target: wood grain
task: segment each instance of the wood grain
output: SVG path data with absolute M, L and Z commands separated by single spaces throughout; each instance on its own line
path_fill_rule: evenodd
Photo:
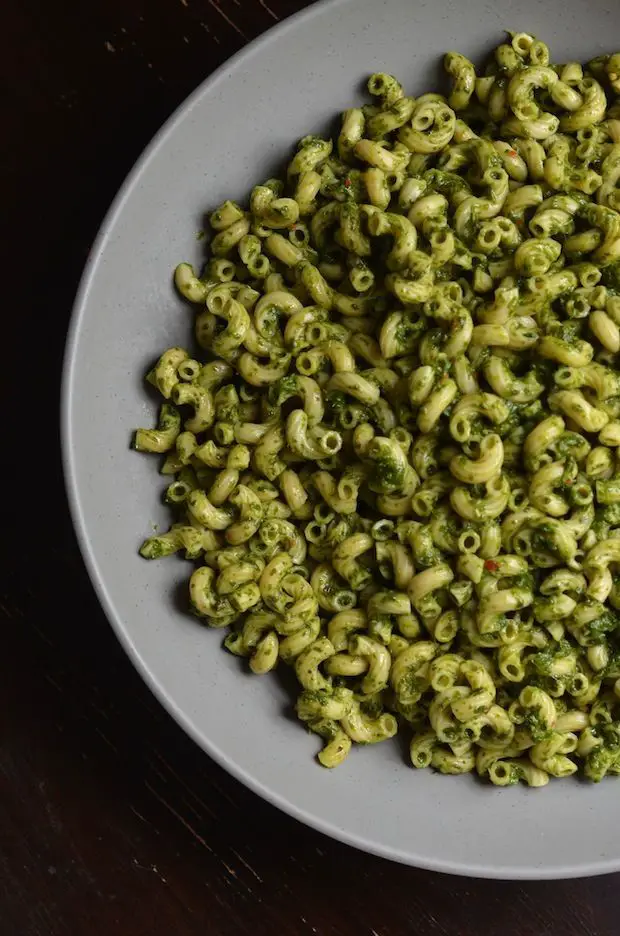
M 57 446 L 56 399 L 65 332 L 77 280 L 104 211 L 135 158 L 164 119 L 207 74 L 257 34 L 305 5 L 295 0 L 67 0 L 4 0 L 0 75 L 5 94 L 0 145 L 6 223 L 3 390 L 5 424 L 3 534 L 0 540 L 0 606 L 4 639 L 0 662 L 0 931 L 5 936 L 219 936 L 316 934 L 334 936 L 606 936 L 617 934 L 618 876 L 568 883 L 525 884 L 469 881 L 405 869 L 341 846 L 283 816 L 228 777 L 184 736 L 146 689 L 123 654 L 99 608 L 82 567 L 66 511 Z

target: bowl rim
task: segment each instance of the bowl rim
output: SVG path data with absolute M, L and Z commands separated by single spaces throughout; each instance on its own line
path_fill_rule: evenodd
M 432 858 L 370 840 L 340 827 L 316 814 L 298 806 L 295 802 L 261 782 L 202 733 L 155 676 L 138 650 L 115 608 L 113 598 L 100 571 L 90 539 L 81 502 L 73 441 L 72 408 L 75 391 L 74 372 L 78 340 L 89 299 L 90 289 L 105 251 L 107 242 L 134 188 L 160 149 L 194 107 L 222 81 L 230 70 L 244 64 L 278 37 L 306 22 L 350 3 L 354 0 L 319 0 L 270 27 L 225 60 L 212 72 L 177 106 L 140 153 L 117 192 L 104 216 L 89 252 L 73 301 L 63 357 L 60 393 L 60 436 L 62 469 L 69 510 L 83 562 L 97 598 L 112 629 L 131 662 L 151 692 L 187 735 L 222 768 L 258 796 L 298 821 L 336 840 L 362 851 L 415 868 L 467 877 L 502 880 L 556 880 L 595 876 L 620 871 L 620 857 L 588 863 L 534 867 L 469 863 Z

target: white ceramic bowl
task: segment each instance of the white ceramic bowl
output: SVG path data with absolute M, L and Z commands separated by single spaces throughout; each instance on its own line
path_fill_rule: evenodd
M 253 183 L 270 176 L 304 134 L 322 130 L 335 114 L 362 97 L 362 83 L 370 72 L 384 70 L 396 74 L 413 94 L 437 88 L 441 53 L 454 48 L 477 60 L 499 42 L 506 27 L 533 32 L 550 43 L 554 60 L 585 59 L 620 46 L 620 6 L 616 0 L 492 0 L 336 0 L 315 5 L 269 32 L 220 69 L 186 101 L 148 147 L 121 190 L 102 227 L 78 293 L 67 347 L 63 396 L 64 459 L 71 507 L 85 561 L 104 609 L 133 662 L 164 705 L 201 747 L 254 791 L 306 823 L 355 846 L 409 864 L 449 872 L 492 877 L 545 878 L 595 874 L 620 869 L 620 780 L 591 786 L 574 779 L 552 782 L 542 790 L 492 788 L 469 777 L 448 777 L 411 769 L 398 742 L 357 749 L 337 771 L 322 770 L 312 759 L 318 745 L 288 713 L 291 705 L 277 678 L 244 675 L 238 660 L 220 650 L 222 634 L 205 629 L 181 610 L 177 597 L 186 587 L 190 566 L 174 559 L 148 563 L 138 557 L 137 548 L 156 522 L 165 527 L 169 517 L 159 502 L 162 485 L 154 460 L 129 450 L 133 427 L 152 424 L 157 408 L 144 389 L 143 372 L 164 347 L 189 341 L 191 313 L 173 292 L 171 273 L 177 261 L 201 259 L 195 234 L 203 225 L 204 212 L 228 197 L 243 198 Z

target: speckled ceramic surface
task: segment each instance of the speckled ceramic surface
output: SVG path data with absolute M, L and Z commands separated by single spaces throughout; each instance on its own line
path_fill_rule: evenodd
M 316 5 L 275 29 L 220 69 L 188 100 L 154 140 L 129 177 L 105 221 L 80 287 L 68 343 L 63 398 L 64 455 L 71 506 L 86 564 L 105 611 L 129 655 L 156 695 L 200 746 L 256 792 L 306 823 L 357 847 L 410 864 L 448 872 L 494 877 L 543 878 L 596 874 L 620 869 L 620 779 L 589 786 L 571 778 L 539 790 L 491 788 L 469 777 L 447 777 L 410 768 L 399 742 L 357 749 L 337 771 L 325 771 L 312 760 L 318 744 L 287 713 L 290 701 L 277 679 L 244 675 L 238 660 L 220 650 L 222 633 L 206 630 L 178 609 L 176 597 L 186 587 L 190 566 L 180 561 L 144 562 L 136 553 L 141 540 L 169 518 L 158 500 L 162 486 L 154 460 L 129 450 L 132 428 L 153 422 L 157 407 L 141 381 L 146 368 L 164 347 L 189 341 L 191 314 L 173 293 L 171 273 L 178 260 L 200 260 L 200 246 L 195 239 L 205 212 L 227 197 L 243 197 L 254 182 L 270 176 L 300 136 L 323 129 L 332 116 L 360 98 L 363 79 L 374 70 L 396 73 L 412 93 L 437 87 L 439 55 L 453 47 L 476 59 L 498 44 L 505 28 L 532 31 L 551 44 L 554 60 L 583 59 L 620 47 L 620 4 L 615 0 L 523 0 L 519 5 L 505 0 L 337 0 Z

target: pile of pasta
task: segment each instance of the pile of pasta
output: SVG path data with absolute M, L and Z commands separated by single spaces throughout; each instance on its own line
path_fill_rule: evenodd
M 253 187 L 247 209 L 227 200 L 210 216 L 209 260 L 200 276 L 185 262 L 174 272 L 177 288 L 196 308 L 197 357 L 180 347 L 167 349 L 147 377 L 164 398 L 157 428 L 136 431 L 136 449 L 165 454 L 166 498 L 177 515 L 169 531 L 146 539 L 140 554 L 151 559 L 180 551 L 195 564 L 189 587 L 192 610 L 210 627 L 229 629 L 223 645 L 261 675 L 288 664 L 299 679 L 298 718 L 324 741 L 318 759 L 327 768 L 341 763 L 353 745 L 389 740 L 400 729 L 410 733 L 412 765 L 458 775 L 472 770 L 500 786 L 523 780 L 534 787 L 581 770 L 593 781 L 620 771 L 620 220 L 620 54 L 553 66 L 545 43 L 519 32 L 500 45 L 480 72 L 460 53 L 445 55 L 449 89 L 412 98 L 390 74 L 373 74 L 367 83 L 372 103 L 345 111 L 338 139 L 302 138 L 283 176 Z

